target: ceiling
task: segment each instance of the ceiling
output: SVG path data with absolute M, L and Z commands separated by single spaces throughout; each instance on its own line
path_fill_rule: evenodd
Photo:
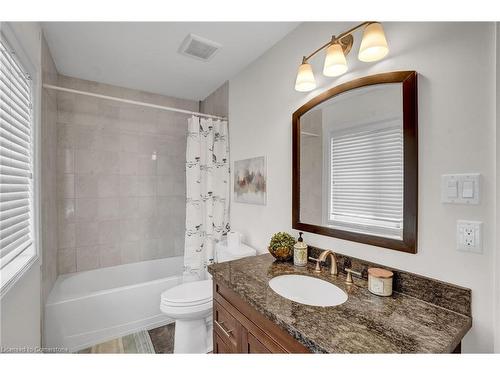
M 93 22 L 44 22 L 42 26 L 52 55 L 59 73 L 64 75 L 181 98 L 196 100 L 202 100 L 227 80 L 231 78 L 271 47 L 297 26 L 297 22 Z M 180 46 L 190 32 L 223 45 L 210 61 L 206 62 L 193 59 L 178 52 Z

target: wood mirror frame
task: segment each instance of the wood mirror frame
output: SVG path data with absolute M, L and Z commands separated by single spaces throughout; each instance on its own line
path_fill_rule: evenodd
M 298 230 L 367 244 L 414 254 L 417 250 L 417 226 L 418 192 L 418 118 L 417 72 L 413 71 L 397 71 L 368 76 L 353 80 L 332 88 L 308 101 L 293 113 L 292 122 L 292 227 Z M 403 240 L 394 239 L 336 229 L 313 224 L 301 223 L 300 218 L 300 118 L 311 109 L 324 102 L 344 92 L 362 87 L 386 83 L 401 83 L 403 98 L 403 172 L 404 179 L 403 186 Z

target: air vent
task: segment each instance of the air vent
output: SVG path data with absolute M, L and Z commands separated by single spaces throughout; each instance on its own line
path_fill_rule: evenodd
M 201 37 L 194 34 L 189 34 L 183 42 L 179 50 L 179 52 L 187 56 L 203 61 L 209 61 L 216 53 L 221 47 L 221 45 L 217 43 Z

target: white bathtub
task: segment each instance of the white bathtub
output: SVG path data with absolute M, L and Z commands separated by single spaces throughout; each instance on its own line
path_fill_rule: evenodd
M 63 275 L 58 277 L 48 298 L 45 308 L 45 347 L 61 347 L 74 351 L 139 330 L 153 328 L 173 322 L 159 310 L 161 292 L 180 283 L 182 279 L 183 256 L 162 259 L 128 264 Z

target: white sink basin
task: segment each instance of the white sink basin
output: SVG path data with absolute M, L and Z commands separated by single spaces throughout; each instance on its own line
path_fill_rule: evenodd
M 308 305 L 326 307 L 339 305 L 347 301 L 348 297 L 344 291 L 333 284 L 317 278 L 300 275 L 282 275 L 273 278 L 268 282 L 273 291 L 285 298 L 300 303 Z

